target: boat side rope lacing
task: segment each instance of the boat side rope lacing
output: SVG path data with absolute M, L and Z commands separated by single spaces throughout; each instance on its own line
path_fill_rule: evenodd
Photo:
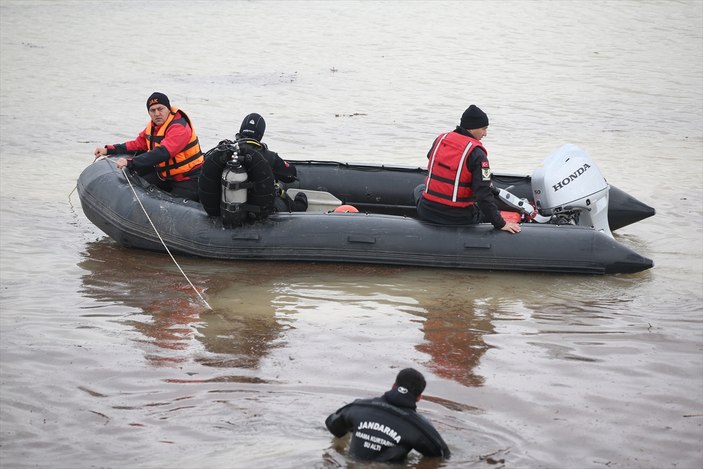
M 77 188 L 77 183 L 72 190 L 68 195 L 68 201 L 71 208 L 73 211 L 73 205 L 71 201 L 71 196 L 73 193 Z M 106 157 L 104 156 L 96 156 L 94 159 L 93 163 L 94 163 L 100 159 L 106 159 Z
M 182 269 L 170 251 L 148 214 L 137 194 L 124 168 L 120 168 L 129 184 L 136 199 L 163 246 L 181 273 L 199 297 L 200 299 L 208 309 L 212 310 L 212 308 L 196 288 Z

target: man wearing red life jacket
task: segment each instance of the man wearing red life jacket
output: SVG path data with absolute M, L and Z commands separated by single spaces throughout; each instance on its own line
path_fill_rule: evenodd
M 475 105 L 471 105 L 463 114 L 459 125 L 454 131 L 441 134 L 435 140 L 428 154 L 428 175 L 424 185 L 418 186 L 415 191 L 419 219 L 438 224 L 461 225 L 480 223 L 491 223 L 495 228 L 517 234 L 521 229 L 519 224 L 504 220 L 500 213 L 491 183 L 491 172 L 486 150 L 480 141 L 486 135 L 489 123 L 487 115 Z
M 136 172 L 150 183 L 176 196 L 198 201 L 198 179 L 203 161 L 203 157 L 198 138 L 194 130 L 190 119 L 183 111 L 171 106 L 168 98 L 164 93 L 155 92 L 147 99 L 147 107 L 151 120 L 136 139 L 124 143 L 95 148 L 95 156 L 122 154 L 137 154 L 131 158 L 118 158 L 117 163 L 118 169 L 127 168 Z

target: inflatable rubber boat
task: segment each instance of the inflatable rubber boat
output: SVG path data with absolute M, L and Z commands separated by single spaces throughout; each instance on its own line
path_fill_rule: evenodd
M 653 267 L 653 262 L 615 239 L 610 232 L 654 215 L 654 209 L 607 183 L 589 156 L 573 145 L 565 145 L 548 158 L 531 176 L 494 175 L 494 185 L 501 194 L 501 208 L 519 215 L 524 221 L 520 234 L 510 234 L 486 224 L 459 226 L 441 226 L 417 220 L 412 190 L 424 181 L 427 172 L 424 168 L 317 161 L 287 160 L 297 167 L 298 181 L 284 186 L 289 195 L 305 192 L 309 204 L 307 212 L 276 212 L 263 219 L 228 228 L 221 217 L 208 215 L 199 202 L 176 198 L 156 188 L 137 176 L 116 168 L 115 158 L 103 158 L 88 166 L 79 177 L 77 187 L 83 211 L 89 220 L 114 240 L 128 247 L 165 252 L 164 242 L 172 253 L 216 259 L 385 264 L 428 267 L 591 274 L 635 273 Z M 343 204 L 353 206 L 358 212 L 334 211 Z

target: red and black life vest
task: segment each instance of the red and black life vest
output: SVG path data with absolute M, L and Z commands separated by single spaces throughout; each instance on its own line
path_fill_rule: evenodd
M 428 175 L 425 182 L 426 186 L 423 197 L 431 201 L 454 207 L 467 207 L 474 204 L 473 192 L 471 187 L 472 175 L 468 169 L 466 162 L 473 150 L 478 147 L 488 154 L 479 140 L 453 132 L 448 132 L 439 136 L 431 152 L 428 164 Z
M 191 136 L 187 145 L 177 154 L 166 161 L 159 163 L 156 167 L 159 172 L 159 176 L 164 179 L 168 179 L 180 174 L 186 173 L 202 165 L 204 158 L 200 147 L 198 138 L 193 128 L 191 121 L 186 113 L 176 107 L 171 107 L 169 118 L 159 127 L 158 131 L 154 134 L 154 125 L 151 120 L 147 125 L 145 131 L 147 150 L 151 150 L 159 146 L 164 137 L 166 131 L 168 127 L 175 124 L 188 125 L 191 130 Z M 181 117 L 174 120 L 177 113 L 180 113 Z

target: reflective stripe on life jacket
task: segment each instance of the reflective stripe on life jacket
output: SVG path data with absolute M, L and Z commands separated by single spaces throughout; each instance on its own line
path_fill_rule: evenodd
M 478 140 L 455 132 L 449 132 L 439 136 L 431 153 L 428 165 L 428 175 L 425 182 L 426 187 L 423 193 L 423 198 L 442 204 L 455 207 L 467 207 L 474 204 L 473 193 L 471 186 L 472 174 L 467 168 L 466 162 L 471 152 L 477 147 L 488 153 Z
M 160 127 L 154 135 L 154 125 L 152 121 L 148 122 L 145 132 L 147 146 L 147 150 L 152 150 L 160 146 L 168 127 L 175 124 L 188 125 L 191 130 L 191 136 L 187 145 L 178 153 L 167 160 L 156 165 L 159 170 L 159 176 L 164 179 L 168 179 L 180 174 L 186 173 L 202 165 L 204 159 L 201 150 L 198 138 L 193 128 L 190 118 L 181 110 L 172 106 L 168 119 Z M 178 119 L 174 119 L 177 113 L 181 115 Z

